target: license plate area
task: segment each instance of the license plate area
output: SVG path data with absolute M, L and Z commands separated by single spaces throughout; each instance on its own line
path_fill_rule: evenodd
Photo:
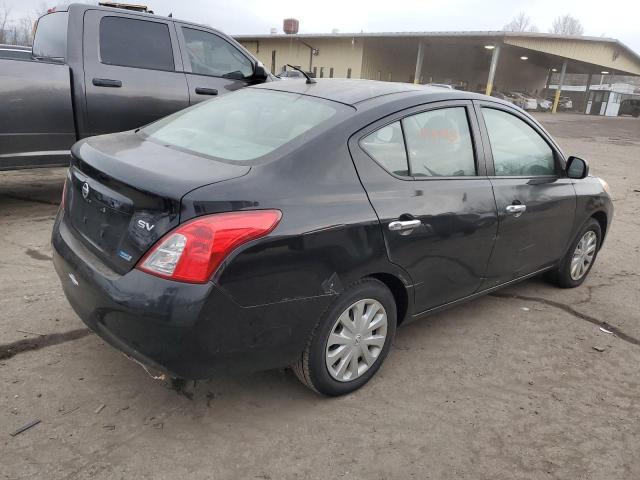
M 134 209 L 133 204 L 128 198 L 81 173 L 76 170 L 72 172 L 72 185 L 68 212 L 70 217 L 72 226 L 88 241 L 96 248 L 107 255 L 111 255 L 118 251 L 122 239 L 126 236 Z

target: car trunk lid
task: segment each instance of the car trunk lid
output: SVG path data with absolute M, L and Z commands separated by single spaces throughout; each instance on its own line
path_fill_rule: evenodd
M 87 139 L 74 145 L 65 201 L 65 213 L 72 228 L 87 246 L 107 265 L 118 273 L 123 274 L 132 269 L 145 252 L 165 234 L 180 223 L 180 201 L 186 193 L 196 188 L 245 175 L 251 167 L 225 163 L 179 151 L 143 139 L 133 131 Z

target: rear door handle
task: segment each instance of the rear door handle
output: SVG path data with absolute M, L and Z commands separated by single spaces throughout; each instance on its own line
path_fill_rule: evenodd
M 518 217 L 522 215 L 526 210 L 526 205 L 508 205 L 506 208 L 506 212 L 511 215 L 512 215 L 517 218 Z
M 201 95 L 211 95 L 213 96 L 218 95 L 218 90 L 214 88 L 210 88 L 198 87 L 195 89 L 195 93 Z
M 94 86 L 103 87 L 119 88 L 122 86 L 122 82 L 119 80 L 109 79 L 97 78 L 93 78 L 92 82 Z
M 421 221 L 418 219 L 412 219 L 414 220 L 398 221 L 393 221 L 389 223 L 388 227 L 390 231 L 405 231 L 412 230 L 421 225 Z

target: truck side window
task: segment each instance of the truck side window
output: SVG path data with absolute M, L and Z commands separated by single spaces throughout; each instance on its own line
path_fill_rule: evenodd
M 182 29 L 186 44 L 186 48 L 191 68 L 193 73 L 235 79 L 243 79 L 249 77 L 253 74 L 253 67 L 252 62 L 230 43 L 215 35 L 201 30 L 184 27 Z
M 127 18 L 107 16 L 101 19 L 99 36 L 100 44 L 100 55 L 101 63 L 105 64 L 149 69 L 173 71 L 175 67 L 169 29 L 167 24 Z

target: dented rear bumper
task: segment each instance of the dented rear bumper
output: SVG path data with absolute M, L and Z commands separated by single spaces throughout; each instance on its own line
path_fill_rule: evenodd
M 52 238 L 54 263 L 67 299 L 80 318 L 96 333 L 114 347 L 144 364 L 174 377 L 193 379 L 207 378 L 220 371 L 252 371 L 287 366 L 295 361 L 303 350 L 319 315 L 332 299 L 332 294 L 250 307 L 242 307 L 212 282 L 204 284 L 188 284 L 159 278 L 134 269 L 122 275 L 112 271 L 84 246 L 60 213 L 55 224 Z

